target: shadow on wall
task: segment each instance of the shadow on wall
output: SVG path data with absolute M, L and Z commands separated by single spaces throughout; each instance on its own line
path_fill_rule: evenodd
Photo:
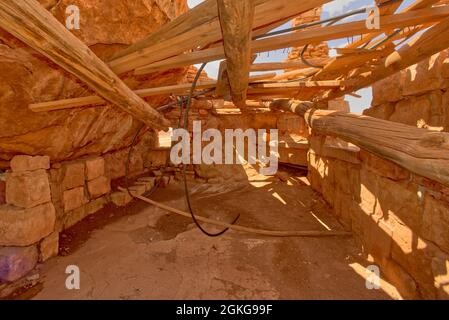
M 449 209 L 447 188 L 427 179 L 416 176 L 396 165 L 362 150 L 346 147 L 326 145 L 325 137 L 314 137 L 325 147 L 312 148 L 309 153 L 309 176 L 313 189 L 319 192 L 332 207 L 335 214 L 348 230 L 352 230 L 364 248 L 364 252 L 381 268 L 381 272 L 394 284 L 405 298 L 449 299 L 449 235 L 448 231 Z

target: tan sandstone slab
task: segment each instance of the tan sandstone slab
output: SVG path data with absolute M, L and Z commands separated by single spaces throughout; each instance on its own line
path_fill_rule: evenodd
M 15 207 L 10 205 L 0 206 L 0 246 L 28 246 L 37 242 L 47 236 L 53 231 L 55 222 L 55 209 L 52 203 L 48 203 L 27 209 Z

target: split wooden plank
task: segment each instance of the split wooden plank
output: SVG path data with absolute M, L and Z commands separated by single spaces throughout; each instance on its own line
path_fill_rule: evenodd
M 46 112 L 53 111 L 76 108 L 92 105 L 104 104 L 106 101 L 100 97 L 96 96 L 88 96 L 84 97 L 75 98 L 30 104 L 28 108 L 34 112 Z M 161 95 L 174 94 L 186 94 L 191 88 L 192 84 L 188 83 L 186 84 L 182 84 L 169 86 L 141 89 L 134 91 L 135 94 L 142 98 Z M 209 82 L 198 83 L 196 87 L 197 90 L 202 90 L 215 88 L 217 85 L 217 81 L 207 81 Z M 273 78 L 277 73 L 268 73 L 250 77 L 249 81 L 254 82 Z
M 287 100 L 288 99 L 274 101 L 271 106 L 274 109 L 279 109 L 293 112 L 303 117 L 312 130 L 320 134 L 337 137 L 361 147 L 380 157 L 389 160 L 414 173 L 439 182 L 445 185 L 449 185 L 449 133 L 440 133 L 418 128 L 403 124 L 341 111 L 317 110 L 313 108 L 313 103 Z
M 380 30 L 366 28 L 365 21 L 356 21 L 343 24 L 311 29 L 275 37 L 259 40 L 252 43 L 252 54 L 290 47 L 303 46 L 307 44 L 337 39 L 367 33 L 376 33 Z M 380 31 L 385 32 L 385 31 L 433 22 L 437 22 L 449 16 L 449 5 L 433 8 L 428 8 L 399 14 L 382 16 L 381 21 L 381 27 Z M 136 69 L 135 74 L 139 75 L 144 74 L 211 61 L 225 59 L 224 48 L 221 46 L 194 52 L 188 53 L 154 63 L 142 68 Z
M 7 31 L 47 57 L 58 65 L 84 82 L 106 100 L 112 103 L 131 115 L 136 119 L 152 127 L 160 129 L 167 129 L 170 124 L 162 115 L 152 108 L 121 81 L 114 72 L 109 69 L 107 65 L 94 54 L 88 47 L 72 34 L 62 25 L 43 7 L 35 0 L 0 0 L 0 27 Z
M 146 38 L 120 53 L 109 63 L 112 70 L 119 74 L 162 60 L 178 55 L 190 50 L 195 50 L 206 47 L 208 45 L 222 41 L 222 35 L 221 33 L 216 0 L 208 0 L 181 16 L 177 18 Z M 256 5 L 253 28 L 256 35 L 265 30 L 269 30 L 285 20 L 292 19 L 300 14 L 330 1 L 331 0 L 304 0 L 300 1 L 282 0 L 253 0 Z
M 223 38 L 223 45 L 227 63 L 226 62 L 227 69 L 226 70 L 230 87 L 232 100 L 237 107 L 241 108 L 245 107 L 247 92 L 248 82 L 252 57 L 251 50 L 252 30 L 255 8 L 255 4 L 254 0 L 248 0 L 244 1 L 238 0 L 218 0 L 218 6 L 219 17 Z

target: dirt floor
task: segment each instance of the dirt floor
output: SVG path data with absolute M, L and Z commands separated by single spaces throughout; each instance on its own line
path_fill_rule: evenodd
M 213 238 L 206 237 L 193 225 L 190 219 L 173 215 L 137 200 L 127 208 L 109 208 L 97 215 L 92 216 L 62 235 L 61 256 L 53 259 L 41 266 L 40 271 L 41 286 L 33 299 L 389 299 L 400 298 L 395 290 L 383 280 L 381 290 L 367 290 L 365 280 L 367 264 L 353 238 L 273 238 L 257 236 L 230 231 L 221 237 Z M 329 210 L 322 199 L 312 191 L 304 177 L 291 177 L 287 183 L 275 178 L 266 179 L 254 174 L 249 174 L 250 182 L 221 185 L 200 185 L 192 188 L 194 206 L 198 214 L 229 222 L 239 213 L 239 225 L 277 230 L 342 230 L 341 226 L 328 214 Z M 172 183 L 168 188 L 159 190 L 151 198 L 180 209 L 186 209 L 181 183 Z M 68 265 L 77 265 L 81 272 L 81 290 L 67 290 L 65 286 L 67 276 L 65 272 Z M 209 231 L 217 231 L 216 226 L 204 225 Z

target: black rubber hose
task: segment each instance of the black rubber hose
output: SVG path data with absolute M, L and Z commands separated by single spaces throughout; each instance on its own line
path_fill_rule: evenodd
M 211 233 L 204 229 L 199 222 L 196 217 L 192 207 L 189 190 L 187 182 L 187 169 L 184 163 L 182 165 L 182 169 L 184 181 L 184 186 L 187 205 L 192 218 L 195 224 L 202 233 L 210 237 L 217 237 L 222 235 L 227 232 L 230 228 L 226 228 L 218 233 Z M 192 101 L 193 94 L 200 76 L 205 67 L 208 63 L 203 63 L 199 69 L 192 84 L 191 90 L 190 90 L 186 105 L 186 108 L 184 112 L 184 120 L 183 127 L 186 131 L 188 128 L 188 118 L 191 105 Z M 234 220 L 231 224 L 235 224 L 240 217 L 240 213 Z

